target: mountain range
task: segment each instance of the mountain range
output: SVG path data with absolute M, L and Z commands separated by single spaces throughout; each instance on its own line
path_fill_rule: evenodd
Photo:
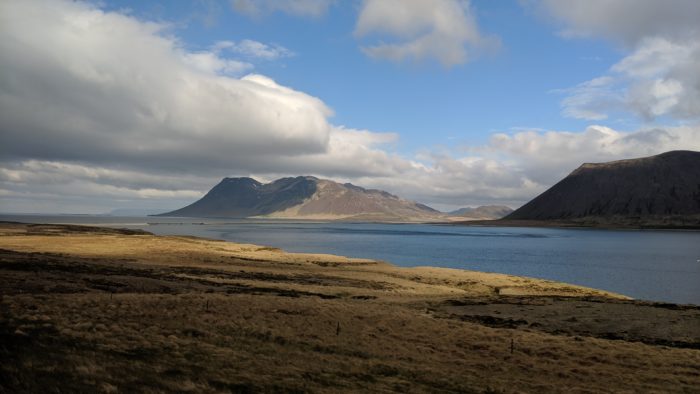
M 423 204 L 403 199 L 387 192 L 375 189 L 367 189 L 348 183 L 340 183 L 311 176 L 299 176 L 279 179 L 269 183 L 262 183 L 249 177 L 225 178 L 198 201 L 180 209 L 154 216 L 240 218 L 260 217 L 269 218 L 362 221 L 381 222 L 440 222 L 458 220 L 489 219 L 497 219 L 511 212 L 510 208 L 503 206 L 486 206 L 474 208 L 464 208 L 451 213 L 443 213 Z
M 633 227 L 700 227 L 700 152 L 684 151 L 672 151 L 655 156 L 602 163 L 585 163 L 555 185 L 515 211 L 505 206 L 492 205 L 475 208 L 464 208 L 448 213 L 443 213 L 422 204 L 404 199 L 384 191 L 364 188 L 348 183 L 341 183 L 309 176 L 283 178 L 269 183 L 263 183 L 251 178 L 225 178 L 199 200 L 185 207 L 159 216 L 245 218 L 249 217 L 390 222 L 405 222 L 492 221 L 484 224 L 546 225 L 554 223 L 578 225 Z

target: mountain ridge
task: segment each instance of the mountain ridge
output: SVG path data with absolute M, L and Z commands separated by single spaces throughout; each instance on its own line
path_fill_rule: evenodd
M 370 221 L 389 221 L 406 222 L 443 220 L 444 214 L 425 205 L 404 199 L 385 191 L 374 189 L 367 189 L 348 183 L 343 184 L 310 176 L 300 176 L 279 179 L 269 183 L 262 183 L 249 177 L 225 178 L 215 186 L 199 200 L 185 207 L 156 216 L 219 217 L 244 218 L 249 217 L 291 219 L 345 220 Z
M 499 219 L 513 212 L 513 209 L 504 205 L 482 205 L 484 206 L 472 207 L 465 207 L 446 213 L 451 216 L 458 218 L 481 219 Z

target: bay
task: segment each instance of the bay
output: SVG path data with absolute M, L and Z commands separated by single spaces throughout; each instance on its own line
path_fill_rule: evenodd
M 0 220 L 41 223 L 67 223 L 101 225 L 142 229 L 160 235 L 187 235 L 277 247 L 292 252 L 325 253 L 382 260 L 401 266 L 432 266 L 512 274 L 561 281 L 620 293 L 639 299 L 700 305 L 700 231 L 617 230 L 553 228 L 484 227 L 418 224 L 386 224 L 269 220 L 90 216 L 86 215 L 0 215 Z

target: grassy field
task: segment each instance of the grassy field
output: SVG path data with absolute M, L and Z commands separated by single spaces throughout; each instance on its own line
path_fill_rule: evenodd
M 639 302 L 606 292 L 547 281 L 503 275 L 434 268 L 399 268 L 386 263 L 327 255 L 289 254 L 274 248 L 184 237 L 159 237 L 140 232 L 71 226 L 6 224 L 0 226 L 0 392 L 534 392 L 700 392 L 700 307 Z

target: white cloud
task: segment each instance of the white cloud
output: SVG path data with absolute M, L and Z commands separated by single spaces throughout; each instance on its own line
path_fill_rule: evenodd
M 0 21 L 0 70 L 0 116 L 0 156 L 54 160 L 87 161 L 100 164 L 121 163 L 172 170 L 204 168 L 228 170 L 244 163 L 248 157 L 307 154 L 325 152 L 332 128 L 327 119 L 333 112 L 319 99 L 276 83 L 265 76 L 251 75 L 238 79 L 224 74 L 242 69 L 237 65 L 212 53 L 192 53 L 182 49 L 174 39 L 161 34 L 162 26 L 144 22 L 116 13 L 103 12 L 87 4 L 62 1 L 25 2 L 7 1 L 1 4 Z
M 148 174 L 141 171 L 122 170 L 69 163 L 32 160 L 26 160 L 21 162 L 7 163 L 0 170 L 0 191 L 1 212 L 75 212 L 100 213 L 107 212 L 116 207 L 123 206 L 176 208 L 201 197 L 214 180 L 191 176 Z
M 700 27 L 698 20 L 700 16 L 700 3 L 696 0 L 674 0 L 670 1 L 648 0 L 552 0 L 530 1 L 526 0 L 525 3 L 534 3 L 543 11 L 566 25 L 561 33 L 565 36 L 572 37 L 601 37 L 614 40 L 630 47 L 634 47 L 642 40 L 649 37 L 659 37 L 671 40 L 691 38 L 696 35 Z
M 280 45 L 270 45 L 253 40 L 245 39 L 239 42 L 227 41 L 219 41 L 212 48 L 215 53 L 218 53 L 222 50 L 227 50 L 237 54 L 252 58 L 267 60 L 274 60 L 294 56 L 294 52 Z
M 607 76 L 603 76 L 580 84 L 572 88 L 554 91 L 567 94 L 566 98 L 562 100 L 563 114 L 569 117 L 590 120 L 602 120 L 608 118 L 608 113 L 615 109 L 620 109 L 623 97 L 615 85 L 615 80 L 611 77 Z
M 493 136 L 489 147 L 492 151 L 516 161 L 524 173 L 528 174 L 531 179 L 541 184 L 551 184 L 584 162 L 602 162 L 627 158 L 642 157 L 656 154 L 671 150 L 700 150 L 700 125 L 690 126 L 659 128 L 646 128 L 632 132 L 619 131 L 603 126 L 594 125 L 587 128 L 582 132 L 522 132 L 511 135 L 497 134 Z
M 203 72 L 213 74 L 220 73 L 234 75 L 240 75 L 253 69 L 254 67 L 252 64 L 235 60 L 221 58 L 215 52 L 208 52 L 189 53 L 183 54 L 183 60 L 189 65 Z
M 700 42 L 697 38 L 693 41 L 672 42 L 661 38 L 652 38 L 643 40 L 634 52 L 612 67 L 612 71 L 626 78 L 629 82 L 629 89 L 625 100 L 627 105 L 641 115 L 647 118 L 654 118 L 659 116 L 668 115 L 681 119 L 700 117 L 700 48 Z
M 231 5 L 235 11 L 245 14 L 252 17 L 259 17 L 265 14 L 276 12 L 283 12 L 294 16 L 311 17 L 320 17 L 326 14 L 328 10 L 335 0 L 231 0 Z
M 137 170 L 102 167 L 65 162 L 34 160 L 30 159 L 12 163 L 8 163 L 0 169 L 0 181 L 7 184 L 24 185 L 38 184 L 43 186 L 52 185 L 64 186 L 74 181 L 80 181 L 92 183 L 99 185 L 120 185 L 123 189 L 134 190 L 142 190 L 155 188 L 169 192 L 181 191 L 183 185 L 190 185 L 187 196 L 191 196 L 194 190 L 198 190 L 209 185 L 211 180 L 200 180 L 201 176 L 177 174 L 153 174 Z
M 200 22 L 204 26 L 208 28 L 214 27 L 218 22 L 219 17 L 222 12 L 222 5 L 219 0 L 199 0 L 193 3 L 195 10 L 190 17 L 194 20 Z
M 641 41 L 639 45 L 633 52 L 611 67 L 609 72 L 605 75 L 583 83 L 573 88 L 564 90 L 569 95 L 562 102 L 564 115 L 591 120 L 605 119 L 611 112 L 624 110 L 632 112 L 645 119 L 650 120 L 662 116 L 669 116 L 679 119 L 691 119 L 700 117 L 700 72 L 700 41 L 672 42 L 662 38 L 649 38 Z
M 446 0 L 364 0 L 355 29 L 355 36 L 390 37 L 396 41 L 388 43 L 382 42 L 362 47 L 363 52 L 371 57 L 400 61 L 408 59 L 417 60 L 434 58 L 447 67 L 465 63 L 472 57 L 474 51 L 495 47 L 499 43 L 497 39 L 481 36 L 473 12 L 468 1 Z
M 542 10 L 564 24 L 563 35 L 569 37 L 600 37 L 620 43 L 629 53 L 603 76 L 581 84 L 568 90 L 569 95 L 562 103 L 565 115 L 580 118 L 594 120 L 605 119 L 611 112 L 623 110 L 630 111 L 648 121 L 663 116 L 668 116 L 678 119 L 694 119 L 700 116 L 700 58 L 700 2 L 695 0 L 676 0 L 669 2 L 650 0 L 575 0 L 569 1 L 543 0 L 535 3 Z M 602 80 L 607 82 L 603 85 L 595 85 Z

